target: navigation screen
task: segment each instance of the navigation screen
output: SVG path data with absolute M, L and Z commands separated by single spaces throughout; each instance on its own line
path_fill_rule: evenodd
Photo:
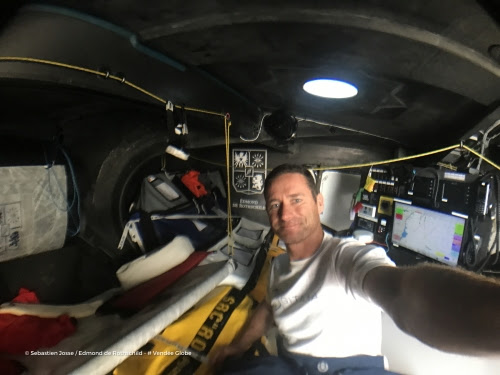
M 395 202 L 393 227 L 392 234 L 392 241 L 395 246 L 401 246 L 446 264 L 453 266 L 457 265 L 463 239 L 465 224 L 465 219 L 411 205 Z

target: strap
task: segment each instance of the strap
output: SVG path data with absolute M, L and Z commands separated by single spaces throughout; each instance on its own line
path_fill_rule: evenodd
M 197 334 L 188 347 L 204 355 L 208 355 L 232 314 L 245 297 L 256 285 L 259 276 L 266 259 L 272 236 L 268 235 L 260 250 L 256 256 L 255 266 L 245 286 L 240 290 L 232 287 L 212 311 L 200 328 Z M 164 375 L 176 374 L 181 375 L 193 375 L 202 363 L 200 361 L 190 356 L 180 356 L 169 365 L 165 369 L 161 374 Z

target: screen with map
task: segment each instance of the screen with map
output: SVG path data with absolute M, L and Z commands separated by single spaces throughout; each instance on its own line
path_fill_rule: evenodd
M 446 264 L 453 266 L 457 265 L 461 249 L 465 226 L 465 219 L 458 217 L 411 205 L 395 202 L 393 227 L 392 234 L 392 241 L 395 246 L 401 246 Z

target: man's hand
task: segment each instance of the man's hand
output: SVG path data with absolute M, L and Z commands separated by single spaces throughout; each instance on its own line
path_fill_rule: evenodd
M 429 345 L 438 349 L 459 354 L 488 356 L 500 354 L 500 282 L 494 279 L 481 276 L 465 271 L 445 266 L 425 264 L 414 267 L 377 267 L 368 272 L 364 281 L 364 290 L 369 297 L 386 311 L 400 329 Z
M 271 306 L 265 301 L 263 301 L 257 306 L 250 319 L 245 325 L 230 345 L 224 346 L 214 352 L 214 354 L 210 356 L 209 360 L 212 365 L 216 367 L 221 366 L 226 358 L 232 356 L 241 356 L 248 350 L 249 350 L 253 343 L 258 340 L 267 333 L 273 322 Z
M 234 344 L 230 344 L 232 345 L 223 346 L 217 349 L 214 354 L 210 355 L 209 361 L 210 365 L 216 368 L 220 368 L 225 360 L 229 357 L 238 357 L 244 354 L 246 350 L 240 346 Z

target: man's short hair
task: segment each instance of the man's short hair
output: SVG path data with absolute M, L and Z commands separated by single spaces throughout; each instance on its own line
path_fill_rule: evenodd
M 275 179 L 284 174 L 293 173 L 301 174 L 305 177 L 307 184 L 315 201 L 319 192 L 316 186 L 315 180 L 311 172 L 305 167 L 301 165 L 295 164 L 281 164 L 273 169 L 266 178 L 264 188 L 264 196 L 266 200 L 268 199 L 267 195 L 270 188 Z

